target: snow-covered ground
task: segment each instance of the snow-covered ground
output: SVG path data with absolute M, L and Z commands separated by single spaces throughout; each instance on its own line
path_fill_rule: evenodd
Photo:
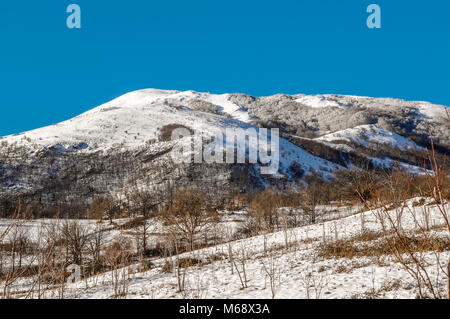
M 231 102 L 230 99 L 230 94 L 214 95 L 216 94 L 209 94 L 201 98 L 218 106 L 219 106 L 219 111 L 222 111 L 228 114 L 232 117 L 241 121 L 249 123 L 254 120 L 248 113 L 248 111 Z
M 337 107 L 342 108 L 348 108 L 351 106 L 343 105 L 335 101 L 327 99 L 327 97 L 323 95 L 312 95 L 310 96 L 303 96 L 295 100 L 296 102 L 301 103 L 310 107 L 315 108 Z
M 363 125 L 328 134 L 316 138 L 316 140 L 330 142 L 342 141 L 354 143 L 368 148 L 370 144 L 383 144 L 398 148 L 401 150 L 410 149 L 415 149 L 419 150 L 422 148 L 414 142 L 402 136 L 390 131 L 376 127 L 375 125 Z
M 420 102 L 420 104 L 418 108 L 418 117 L 423 117 L 427 119 L 433 119 L 439 117 L 448 118 L 448 107 L 441 105 L 435 105 L 428 102 Z
M 176 271 L 166 273 L 163 269 L 169 260 L 164 258 L 151 259 L 152 268 L 143 270 L 139 264 L 124 268 L 126 275 L 127 298 L 272 298 L 270 286 L 268 273 L 275 277 L 275 298 L 415 298 L 417 294 L 417 287 L 415 282 L 403 267 L 391 255 L 375 256 L 366 255 L 349 258 L 324 257 L 320 255 L 320 248 L 323 244 L 349 240 L 358 247 L 372 244 L 382 239 L 377 237 L 365 240 L 356 240 L 360 234 L 380 232 L 380 222 L 375 211 L 367 211 L 360 213 L 353 212 L 348 216 L 321 223 L 249 238 L 231 242 L 236 267 L 232 271 L 228 253 L 228 244 L 223 244 L 180 255 L 179 258 L 195 258 L 203 261 L 203 264 L 186 268 L 185 289 L 182 293 L 178 292 Z M 419 205 L 421 198 L 407 200 L 407 208 L 401 216 L 401 228 L 409 234 L 415 234 L 427 219 L 431 228 L 430 233 L 436 238 L 448 239 L 448 233 L 442 222 L 442 217 L 437 207 L 427 200 Z M 67 285 L 65 293 L 65 298 L 111 298 L 114 294 L 114 272 L 108 272 L 77 283 Z M 442 270 L 450 254 L 448 249 L 443 252 L 424 252 L 420 254 L 426 261 L 425 267 L 434 284 L 444 289 L 446 277 Z M 245 265 L 247 281 L 247 287 L 243 289 L 239 275 L 244 276 L 241 261 L 243 253 L 246 257 Z M 58 297 L 58 289 L 47 291 L 46 298 Z M 16 289 L 25 291 L 27 287 L 27 280 L 23 280 Z M 399 210 L 393 209 L 390 216 L 397 217 Z M 273 268 L 275 272 L 265 271 Z

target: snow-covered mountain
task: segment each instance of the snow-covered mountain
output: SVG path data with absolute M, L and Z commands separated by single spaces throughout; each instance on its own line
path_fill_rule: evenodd
M 374 166 L 391 167 L 396 160 L 405 169 L 418 174 L 421 170 L 413 155 L 429 144 L 429 131 L 432 127 L 436 146 L 441 153 L 449 152 L 450 129 L 445 107 L 422 102 L 330 95 L 313 96 L 299 95 L 279 95 L 258 98 L 242 94 L 217 94 L 148 89 L 129 93 L 64 122 L 31 131 L 0 138 L 0 200 L 11 201 L 20 196 L 47 204 L 70 204 L 109 194 L 119 194 L 133 184 L 144 184 L 150 187 L 163 188 L 195 183 L 222 192 L 231 188 L 260 188 L 272 184 L 294 184 L 310 173 L 316 172 L 326 178 L 331 178 L 336 170 L 357 167 L 355 158 L 363 158 Z M 276 175 L 263 175 L 259 169 L 261 163 L 249 164 L 177 164 L 173 162 L 174 145 L 190 141 L 190 137 L 175 141 L 166 138 L 167 132 L 176 127 L 183 127 L 192 132 L 206 132 L 212 135 L 230 128 L 253 129 L 257 131 L 262 127 L 281 129 L 279 169 Z

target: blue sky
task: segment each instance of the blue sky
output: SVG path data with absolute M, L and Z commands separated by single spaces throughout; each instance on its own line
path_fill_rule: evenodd
M 382 97 L 387 96 L 450 105 L 449 85 L 450 81 L 450 2 L 446 0 L 291 0 L 268 1 L 264 0 L 131 0 L 123 1 L 89 0 L 51 0 L 39 1 L 1 0 L 0 5 L 0 136 L 27 130 L 62 121 L 132 90 L 154 87 L 168 89 L 207 91 L 216 93 L 241 92 L 258 96 L 279 93 L 333 93 Z M 382 30 L 369 30 L 366 25 L 366 7 L 371 3 L 380 4 L 382 11 Z M 66 27 L 66 7 L 71 3 L 79 4 L 82 10 L 82 30 L 71 30 Z

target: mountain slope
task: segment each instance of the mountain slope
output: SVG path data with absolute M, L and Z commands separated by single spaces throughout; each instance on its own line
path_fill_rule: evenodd
M 292 183 L 306 173 L 317 172 L 325 178 L 331 177 L 331 171 L 342 168 L 336 164 L 312 155 L 284 139 L 280 139 L 279 168 L 277 174 L 266 176 L 260 172 L 261 163 L 247 164 L 186 163 L 178 164 L 173 162 L 175 145 L 190 141 L 190 137 L 174 141 L 165 136 L 167 128 L 180 127 L 213 136 L 230 128 L 247 130 L 254 129 L 257 133 L 259 128 L 240 120 L 251 121 L 245 110 L 233 106 L 226 95 L 215 95 L 192 92 L 164 91 L 151 89 L 132 92 L 62 123 L 3 138 L 0 142 L 2 146 L 1 153 L 0 187 L 2 200 L 23 197 L 45 205 L 83 203 L 97 196 L 114 195 L 125 191 L 136 184 L 167 189 L 176 185 L 198 184 L 208 189 L 212 187 L 218 191 L 222 188 L 229 189 L 233 187 L 260 188 L 273 183 Z M 196 110 L 191 107 L 199 107 L 199 101 L 206 103 L 219 103 L 216 114 Z
M 48 206 L 85 204 L 97 196 L 118 195 L 138 184 L 163 191 L 175 187 L 196 184 L 212 192 L 225 193 L 233 189 L 245 190 L 273 185 L 293 185 L 307 175 L 315 172 L 325 178 L 331 178 L 336 170 L 353 167 L 360 158 L 371 162 L 371 166 L 393 167 L 393 160 L 400 162 L 400 166 L 414 173 L 421 173 L 411 153 L 427 145 L 427 130 L 432 126 L 436 144 L 441 152 L 448 152 L 450 131 L 444 107 L 421 102 L 328 95 L 319 96 L 279 95 L 257 98 L 242 94 L 216 94 L 149 89 L 129 93 L 64 122 L 0 139 L 0 201 L 4 207 L 11 206 L 19 197 Z M 174 163 L 175 146 L 192 141 L 190 137 L 173 141 L 167 136 L 176 127 L 186 128 L 191 132 L 202 132 L 209 136 L 224 134 L 229 128 L 260 131 L 260 127 L 281 128 L 279 170 L 273 175 L 261 174 L 262 163 L 227 164 L 209 163 Z M 207 149 L 220 142 L 209 139 Z

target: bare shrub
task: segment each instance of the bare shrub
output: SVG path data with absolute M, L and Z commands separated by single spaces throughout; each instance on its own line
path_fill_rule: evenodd
M 240 281 L 242 289 L 248 288 L 248 284 L 246 266 L 247 261 L 249 256 L 248 257 L 248 253 L 247 248 L 246 248 L 244 243 L 241 243 L 239 253 L 236 258 L 233 258 L 233 263 L 234 265 Z M 240 268 L 239 269 L 238 264 L 239 263 L 240 264 Z M 237 258 L 238 262 L 236 264 L 236 260 Z
M 440 253 L 443 249 L 448 248 L 448 241 L 443 242 L 433 237 L 430 231 L 430 224 L 429 219 L 425 214 L 424 223 L 420 223 L 413 208 L 408 207 L 407 199 L 410 192 L 404 189 L 416 189 L 419 193 L 434 198 L 434 207 L 439 211 L 441 223 L 447 228 L 450 235 L 450 222 L 443 193 L 443 185 L 448 176 L 445 172 L 446 164 L 438 162 L 434 147 L 433 141 L 431 141 L 431 150 L 427 150 L 427 155 L 424 166 L 425 178 L 422 183 L 417 184 L 415 179 L 404 175 L 399 177 L 402 183 L 397 183 L 391 179 L 387 179 L 388 183 L 387 192 L 391 194 L 386 196 L 386 188 L 376 189 L 371 192 L 371 201 L 359 193 L 361 199 L 369 210 L 373 210 L 383 231 L 384 244 L 390 251 L 415 282 L 418 290 L 418 297 L 423 298 L 443 298 L 439 281 L 439 273 L 434 281 L 427 267 L 427 260 L 425 252 L 432 250 L 438 271 L 443 273 L 449 282 L 449 272 L 441 266 Z M 402 217 L 409 213 L 415 221 L 416 232 L 420 234 L 420 239 L 409 237 L 401 225 Z M 390 201 L 397 201 L 396 207 L 392 208 Z M 426 169 L 430 167 L 431 171 Z
M 254 217 L 255 221 L 260 229 L 273 231 L 278 228 L 279 224 L 279 217 L 278 210 L 281 205 L 281 201 L 279 196 L 275 190 L 268 189 L 257 194 L 250 204 L 249 207 L 249 211 L 250 215 Z
M 102 250 L 105 244 L 104 231 L 103 227 L 98 224 L 94 232 L 88 236 L 87 245 L 87 249 L 91 257 L 92 271 L 95 275 L 102 267 L 102 260 L 101 256 Z
M 69 258 L 68 262 L 74 264 L 81 266 L 83 265 L 83 258 L 84 252 L 88 242 L 88 232 L 87 227 L 80 222 L 75 220 L 68 220 L 63 223 L 61 232 L 66 251 L 67 251 Z
M 305 289 L 305 296 L 307 300 L 313 298 L 317 299 L 321 299 L 323 290 L 328 283 L 326 276 L 320 273 L 321 272 L 316 272 L 312 270 L 306 269 L 306 273 L 301 275 L 301 279 L 303 286 Z
M 280 287 L 281 281 L 281 273 L 280 269 L 279 260 L 273 254 L 268 258 L 267 262 L 261 261 L 262 265 L 262 268 L 266 276 L 269 280 L 269 282 L 271 293 L 272 299 L 276 299 L 275 298 Z
M 130 253 L 131 249 L 131 243 L 127 240 L 123 238 L 119 237 L 110 245 L 106 249 L 103 257 L 106 263 L 111 270 L 111 282 L 113 286 L 114 290 L 114 298 L 118 298 L 126 296 L 128 292 L 129 270 L 126 266 L 129 262 L 131 255 Z

